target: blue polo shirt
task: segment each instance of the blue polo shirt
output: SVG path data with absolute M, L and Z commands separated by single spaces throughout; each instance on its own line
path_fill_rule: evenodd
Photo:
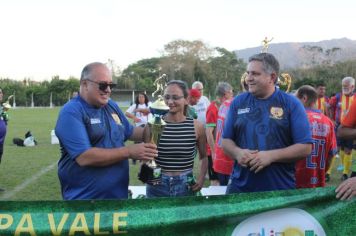
M 61 157 L 58 163 L 58 174 L 61 185 L 62 195 L 64 200 L 83 199 L 122 199 L 128 197 L 129 172 L 128 160 L 124 160 L 109 166 L 101 167 L 83 167 L 78 165 L 76 158 L 81 154 L 93 147 L 104 148 L 116 148 L 123 147 L 125 141 L 133 134 L 133 127 L 115 102 L 109 100 L 108 104 L 100 108 L 96 108 L 90 105 L 78 96 L 66 103 L 60 112 L 56 125 L 55 132 L 60 142 L 61 150 Z
M 312 142 L 308 119 L 304 108 L 300 101 L 295 97 L 285 93 L 276 88 L 276 90 L 268 99 L 257 99 L 250 93 L 244 93 L 236 97 L 231 104 L 224 127 L 223 138 L 230 139 L 234 141 L 237 146 L 243 149 L 257 150 L 261 151 L 278 149 L 283 148 L 299 143 L 303 144 Z M 241 167 L 235 160 L 234 170 L 231 179 L 232 188 L 240 192 L 250 192 L 289 189 L 295 188 L 295 162 L 289 163 L 276 162 L 265 168 L 256 174 L 248 169 L 250 168 Z

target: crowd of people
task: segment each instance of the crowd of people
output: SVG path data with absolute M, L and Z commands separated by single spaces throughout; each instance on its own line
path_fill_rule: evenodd
M 342 80 L 342 92 L 329 99 L 325 95 L 325 84 L 318 84 L 315 88 L 308 85 L 300 87 L 293 95 L 278 89 L 279 62 L 271 53 L 260 53 L 250 57 L 247 67 L 246 91 L 234 96 L 232 86 L 226 82 L 218 82 L 215 93 L 215 100 L 210 101 L 203 93 L 204 85 L 199 81 L 194 82 L 190 89 L 185 81 L 177 80 L 168 81 L 162 92 L 162 98 L 169 111 L 161 117 L 165 124 L 157 144 L 152 144 L 147 138 L 147 132 L 151 132 L 148 122 L 152 115 L 149 110 L 150 102 L 146 94 L 139 92 L 133 105 L 124 113 L 110 97 L 113 86 L 110 70 L 104 64 L 96 62 L 86 65 L 81 74 L 79 95 L 70 100 L 62 109 L 59 115 L 55 130 L 61 146 L 61 157 L 58 164 L 58 173 L 63 199 L 123 199 L 128 197 L 129 173 L 129 159 L 145 162 L 155 160 L 161 171 L 160 183 L 156 184 L 146 184 L 146 194 L 147 198 L 185 196 L 192 195 L 203 187 L 207 175 L 211 185 L 227 186 L 225 194 L 247 192 L 252 192 L 321 187 L 331 178 L 331 169 L 336 156 L 339 155 L 343 164 L 343 181 L 336 190 L 336 197 L 342 199 L 351 199 L 356 193 L 356 170 L 349 176 L 351 168 L 353 141 L 356 137 L 356 104 L 353 100 L 355 81 L 352 77 L 347 77 Z M 194 162 L 196 156 L 200 159 L 199 173 L 192 184 Z M 134 140 L 133 144 L 125 145 L 127 139 Z

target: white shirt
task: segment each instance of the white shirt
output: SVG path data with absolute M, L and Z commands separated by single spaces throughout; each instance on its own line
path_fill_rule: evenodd
M 204 124 L 205 127 L 206 121 L 206 113 L 207 109 L 210 104 L 210 103 L 209 99 L 205 96 L 201 96 L 201 97 L 196 105 L 193 106 L 197 113 L 198 118 L 196 119 L 198 120 Z
M 148 122 L 148 120 L 152 118 L 152 114 L 150 113 L 147 115 L 145 115 L 141 112 L 135 112 L 136 106 L 136 104 L 133 104 L 125 111 L 134 115 L 142 121 L 135 123 L 135 126 L 139 126 Z M 137 108 L 142 109 L 148 108 L 151 104 L 151 102 L 148 102 L 148 106 L 145 105 L 147 104 L 138 104 Z

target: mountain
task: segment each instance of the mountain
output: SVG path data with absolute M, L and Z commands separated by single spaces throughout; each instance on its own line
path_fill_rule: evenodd
M 356 59 L 356 40 L 351 40 L 347 38 L 342 38 L 340 39 L 334 39 L 317 42 L 298 42 L 276 43 L 269 44 L 268 52 L 274 54 L 280 63 L 281 69 L 308 68 L 320 64 L 331 64 L 338 62 L 354 59 Z M 247 62 L 249 57 L 254 54 L 261 52 L 262 48 L 262 45 L 258 47 L 250 48 L 234 51 L 238 58 L 240 58 Z

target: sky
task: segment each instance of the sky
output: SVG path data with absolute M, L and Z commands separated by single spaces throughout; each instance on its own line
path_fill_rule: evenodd
M 231 51 L 245 48 L 261 46 L 261 41 L 266 37 L 273 38 L 271 43 L 294 42 L 313 42 L 346 37 L 356 41 L 355 18 L 356 1 L 351 0 L 163 0 L 0 0 L 0 77 L 20 80 L 27 78 L 38 81 L 49 80 L 57 74 L 62 80 L 73 76 L 79 79 L 82 68 L 88 63 L 97 61 L 106 63 L 109 59 L 122 69 L 142 59 L 161 56 L 165 44 L 178 39 L 189 40 L 200 40 L 212 47 L 223 47 Z

